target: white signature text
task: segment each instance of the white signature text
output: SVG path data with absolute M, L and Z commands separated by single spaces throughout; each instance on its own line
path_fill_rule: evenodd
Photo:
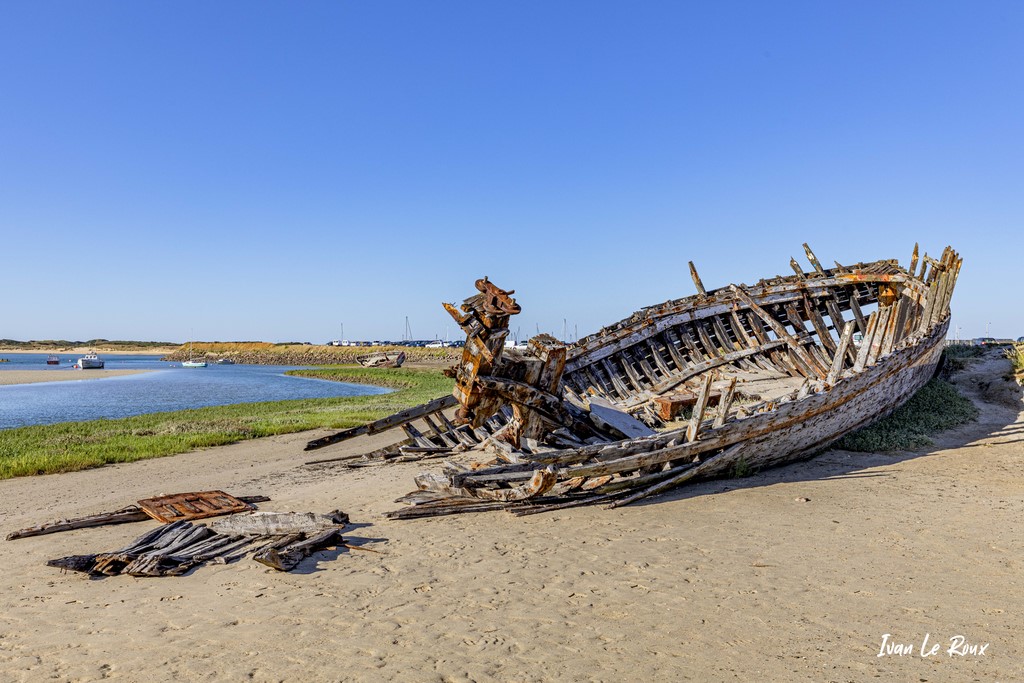
M 971 643 L 964 635 L 954 635 L 948 639 L 948 646 L 943 650 L 943 644 L 931 640 L 931 633 L 926 633 L 919 646 L 911 643 L 900 643 L 893 640 L 891 634 L 887 633 L 882 635 L 881 645 L 877 657 L 896 656 L 917 656 L 924 658 L 945 654 L 949 657 L 960 656 L 984 656 L 990 643 Z

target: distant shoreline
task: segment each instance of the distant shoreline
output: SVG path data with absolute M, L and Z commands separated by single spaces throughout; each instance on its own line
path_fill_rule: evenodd
M 38 349 L 10 348 L 0 347 L 0 356 L 19 354 L 83 354 L 92 352 L 105 355 L 157 355 L 164 356 L 176 351 L 181 347 L 150 347 L 135 349 L 109 349 L 101 347 L 78 347 L 57 349 L 49 348 Z

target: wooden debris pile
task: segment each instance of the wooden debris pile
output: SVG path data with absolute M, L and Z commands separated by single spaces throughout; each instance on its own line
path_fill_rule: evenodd
M 23 538 L 93 527 L 155 519 L 162 522 L 188 520 L 235 513 L 254 509 L 254 504 L 269 501 L 267 496 L 232 496 L 221 491 L 211 491 L 176 494 L 141 500 L 135 505 L 131 505 L 112 512 L 98 514 L 72 519 L 62 519 L 9 533 L 6 537 L 8 541 Z
M 318 549 L 345 544 L 341 532 L 348 520 L 348 516 L 336 511 L 328 515 L 315 515 L 311 513 L 284 513 L 262 512 L 234 515 L 206 524 L 178 521 L 163 525 L 143 535 L 125 548 L 98 554 L 69 556 L 48 561 L 46 565 L 98 576 L 128 575 L 135 576 L 178 576 L 201 564 L 230 562 L 251 554 L 256 561 L 280 571 L 290 571 L 305 557 Z
M 256 561 L 280 571 L 290 571 L 304 558 L 317 550 L 334 546 L 355 547 L 344 542 L 341 532 L 349 520 L 348 515 L 336 510 L 327 515 L 254 511 L 254 503 L 270 501 L 266 496 L 235 497 L 218 490 L 167 495 L 141 500 L 136 504 L 113 512 L 55 521 L 9 533 L 8 540 L 98 526 L 155 519 L 165 524 L 140 537 L 123 549 L 96 554 L 68 556 L 47 561 L 48 566 L 102 576 L 125 574 L 136 576 L 177 576 L 205 563 L 226 563 L 251 554 Z M 190 520 L 219 517 L 207 524 L 193 524 Z

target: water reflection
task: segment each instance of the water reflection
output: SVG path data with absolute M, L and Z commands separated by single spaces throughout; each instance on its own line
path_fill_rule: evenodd
M 46 366 L 47 354 L 11 354 L 5 356 L 11 362 L 0 364 L 0 371 L 38 369 L 67 374 L 68 381 L 0 386 L 0 428 L 60 422 L 124 417 L 141 414 L 238 403 L 351 396 L 384 393 L 390 390 L 383 388 L 287 376 L 282 373 L 294 366 L 226 365 L 212 364 L 205 368 L 182 368 L 179 364 L 160 361 L 158 356 L 102 356 L 108 369 L 154 370 L 143 374 L 94 379 L 81 379 L 91 371 L 67 370 L 78 357 L 60 353 L 60 366 Z

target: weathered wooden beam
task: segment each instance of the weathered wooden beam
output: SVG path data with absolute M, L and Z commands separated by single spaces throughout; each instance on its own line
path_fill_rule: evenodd
M 389 454 L 397 453 L 400 447 L 408 445 L 412 445 L 416 442 L 408 437 L 401 440 L 388 446 L 366 453 L 356 452 L 330 458 L 326 458 L 308 461 L 304 462 L 305 465 L 316 465 L 349 461 L 363 461 L 355 466 L 362 466 L 375 459 L 385 457 Z
M 931 282 L 927 293 L 925 302 L 919 324 L 919 331 L 923 333 L 927 331 L 931 326 L 933 315 L 933 311 L 936 305 L 938 284 L 935 282 Z
M 900 319 L 903 313 L 905 298 L 901 296 L 897 299 L 896 303 L 888 307 L 890 312 L 878 352 L 878 358 L 883 358 L 891 353 L 897 340 Z
M 942 306 L 943 316 L 948 316 L 950 312 L 950 304 L 954 288 L 958 280 L 962 264 L 962 260 L 957 252 L 953 252 L 950 269 L 951 277 L 951 282 L 947 289 Z
M 677 370 L 682 371 L 688 367 L 689 363 L 681 351 L 681 344 L 674 330 L 670 328 L 661 333 L 665 343 L 673 362 L 676 366 Z
M 829 353 L 834 355 L 836 348 L 836 343 L 829 331 L 815 301 L 810 298 L 805 296 L 804 301 L 804 307 L 819 338 L 820 342 Z
M 740 345 L 745 348 L 749 348 L 759 345 L 747 331 L 736 310 L 731 310 L 729 314 L 727 321 Z
M 510 503 L 500 502 L 485 502 L 475 499 L 466 499 L 450 497 L 433 504 L 416 505 L 385 513 L 389 519 L 413 519 L 476 512 L 499 510 L 508 508 Z
M 838 300 L 834 293 L 830 293 L 830 296 L 825 299 L 826 307 L 829 313 L 829 316 L 837 333 L 842 334 L 845 330 L 848 322 L 854 323 L 854 332 L 857 328 L 856 320 L 852 321 L 847 321 L 839 307 Z M 846 347 L 846 354 L 851 365 L 856 361 L 856 347 L 849 343 Z
M 863 371 L 868 364 L 868 358 L 870 353 L 871 343 L 876 331 L 879 317 L 879 310 L 869 316 L 866 333 L 864 335 L 859 347 L 858 352 L 857 359 L 854 364 L 853 370 L 858 373 Z
M 476 381 L 479 386 L 511 403 L 523 406 L 539 413 L 548 419 L 563 425 L 572 426 L 578 429 L 586 418 L 569 404 L 562 401 L 559 397 L 527 384 L 507 379 L 488 376 L 477 376 Z
M 6 536 L 6 540 L 11 540 L 55 533 L 83 528 L 150 520 L 152 519 L 139 505 L 131 505 L 116 511 L 107 513 L 101 513 L 70 519 L 63 519 L 12 532 Z M 251 504 L 269 501 L 269 497 L 257 495 L 258 496 L 236 496 L 238 500 Z
M 435 399 L 425 404 L 410 408 L 372 422 L 338 432 L 332 435 L 311 441 L 306 444 L 304 450 L 312 450 L 335 444 L 360 435 L 376 433 L 393 428 L 427 415 L 455 406 L 458 402 L 455 397 L 450 395 Z
M 623 356 L 634 363 L 635 367 L 639 367 L 644 377 L 646 377 L 651 385 L 657 384 L 660 381 L 658 376 L 653 369 L 644 356 L 641 350 L 635 346 L 623 350 Z
M 704 378 L 694 406 L 692 416 L 686 431 L 686 440 L 689 442 L 695 441 L 699 435 L 699 430 L 710 399 L 711 386 L 714 379 L 713 374 L 709 371 Z
M 744 347 L 736 340 L 732 339 L 722 320 L 722 316 L 712 316 L 710 319 L 712 324 L 712 328 L 720 343 L 722 349 L 727 352 L 738 350 Z
M 523 516 L 595 504 L 602 502 L 608 502 L 626 494 L 622 491 L 608 494 L 582 497 L 577 498 L 563 502 L 544 504 L 525 505 L 519 506 L 510 511 L 516 516 Z
M 453 453 L 453 446 L 402 446 L 398 448 L 400 454 L 424 454 L 428 455 Z M 393 456 L 384 458 L 389 460 L 399 457 L 398 454 L 389 454 Z
M 680 340 L 686 348 L 691 358 L 694 363 L 702 361 L 714 357 L 714 354 L 709 354 L 702 351 L 696 344 L 696 332 L 694 328 L 694 323 L 690 322 L 677 328 Z
M 616 360 L 618 364 L 623 370 L 622 376 L 632 385 L 634 390 L 639 391 L 644 391 L 643 380 L 640 379 L 640 375 L 634 367 L 629 357 L 625 355 L 621 351 L 607 359 L 609 360 Z M 614 368 L 614 365 L 612 361 L 611 367 Z
M 859 288 L 855 285 L 849 289 L 850 294 L 849 298 L 850 308 L 858 325 L 859 330 L 863 335 L 867 335 L 867 322 L 859 303 Z
M 701 344 L 706 349 L 706 354 L 710 357 L 721 357 L 725 354 L 726 350 L 721 348 L 712 341 L 705 325 L 705 319 L 694 320 L 693 326 L 696 331 Z
M 7 541 L 23 538 L 60 532 L 83 528 L 147 520 L 151 519 L 140 507 L 133 505 L 110 513 L 102 513 L 74 519 L 64 520 L 59 520 L 20 530 L 9 533 L 6 537 Z
M 837 350 L 833 357 L 833 362 L 825 381 L 828 386 L 833 386 L 837 382 L 843 371 L 846 359 L 847 351 L 851 346 L 851 342 L 853 334 L 856 328 L 856 324 L 851 320 L 844 327 Z
M 713 465 L 719 467 L 725 461 L 736 462 L 744 449 L 745 443 L 740 443 L 729 447 L 717 455 L 698 465 L 684 465 L 674 469 L 679 472 L 673 476 L 654 485 L 619 499 L 612 503 L 608 508 L 615 508 L 628 505 L 641 499 L 664 492 L 678 486 L 688 480 L 699 475 Z
M 668 365 L 667 360 L 662 353 L 659 347 L 659 342 L 657 337 L 653 338 L 649 338 L 646 342 L 646 346 L 658 370 L 662 373 L 663 377 L 668 377 L 672 375 L 673 371 Z
M 453 438 L 447 434 L 447 430 L 441 427 L 431 419 L 430 415 L 424 415 L 422 419 L 427 426 L 434 432 L 433 436 L 440 439 L 446 447 L 453 447 L 459 444 L 457 439 Z
M 794 302 L 784 304 L 783 309 L 786 314 L 786 317 L 792 325 L 795 331 L 801 334 L 807 331 L 806 325 L 806 321 L 803 316 L 801 316 Z
M 703 284 L 692 261 L 689 261 L 688 263 L 691 276 L 698 293 L 702 297 L 706 297 L 707 293 Z
M 289 571 L 295 568 L 304 558 L 321 549 L 342 543 L 343 539 L 338 529 L 329 529 L 306 538 L 299 539 L 280 548 L 274 547 L 260 551 L 253 556 L 254 560 L 279 571 Z
M 931 266 L 926 279 L 926 282 L 931 283 L 937 278 L 939 274 L 945 270 L 945 265 L 942 259 L 937 260 L 925 254 L 923 258 L 924 262 Z M 942 258 L 945 258 L 945 250 Z
M 438 445 L 421 433 L 415 426 L 410 423 L 401 424 L 401 428 L 406 434 L 416 445 L 422 447 L 433 448 Z
M 756 347 L 731 352 L 721 357 L 710 358 L 690 366 L 683 372 L 675 374 L 670 378 L 652 387 L 649 393 L 660 395 L 670 391 L 690 379 L 712 369 L 738 361 L 745 358 L 756 356 L 763 353 L 767 353 L 786 346 L 787 342 L 783 340 L 773 340 Z M 631 408 L 635 405 L 648 400 L 647 398 L 639 397 L 634 400 L 627 400 L 626 405 Z
M 802 268 L 799 264 L 795 259 L 796 258 L 791 257 L 789 264 L 798 279 L 804 279 L 805 275 Z
M 732 377 L 724 395 L 719 401 L 718 411 L 713 424 L 713 428 L 718 428 L 724 425 L 728 416 L 728 412 L 730 409 L 735 396 L 735 390 L 737 382 L 737 377 Z
M 807 243 L 803 243 L 803 247 L 810 263 L 818 275 L 822 276 L 826 275 L 825 271 L 815 255 Z
M 822 370 L 814 359 L 803 348 L 798 340 L 788 333 L 782 325 L 770 314 L 760 306 L 741 288 L 735 285 L 730 285 L 730 289 L 746 306 L 766 323 L 775 333 L 779 339 L 784 340 L 790 347 L 795 355 L 823 380 L 826 376 L 826 372 Z

